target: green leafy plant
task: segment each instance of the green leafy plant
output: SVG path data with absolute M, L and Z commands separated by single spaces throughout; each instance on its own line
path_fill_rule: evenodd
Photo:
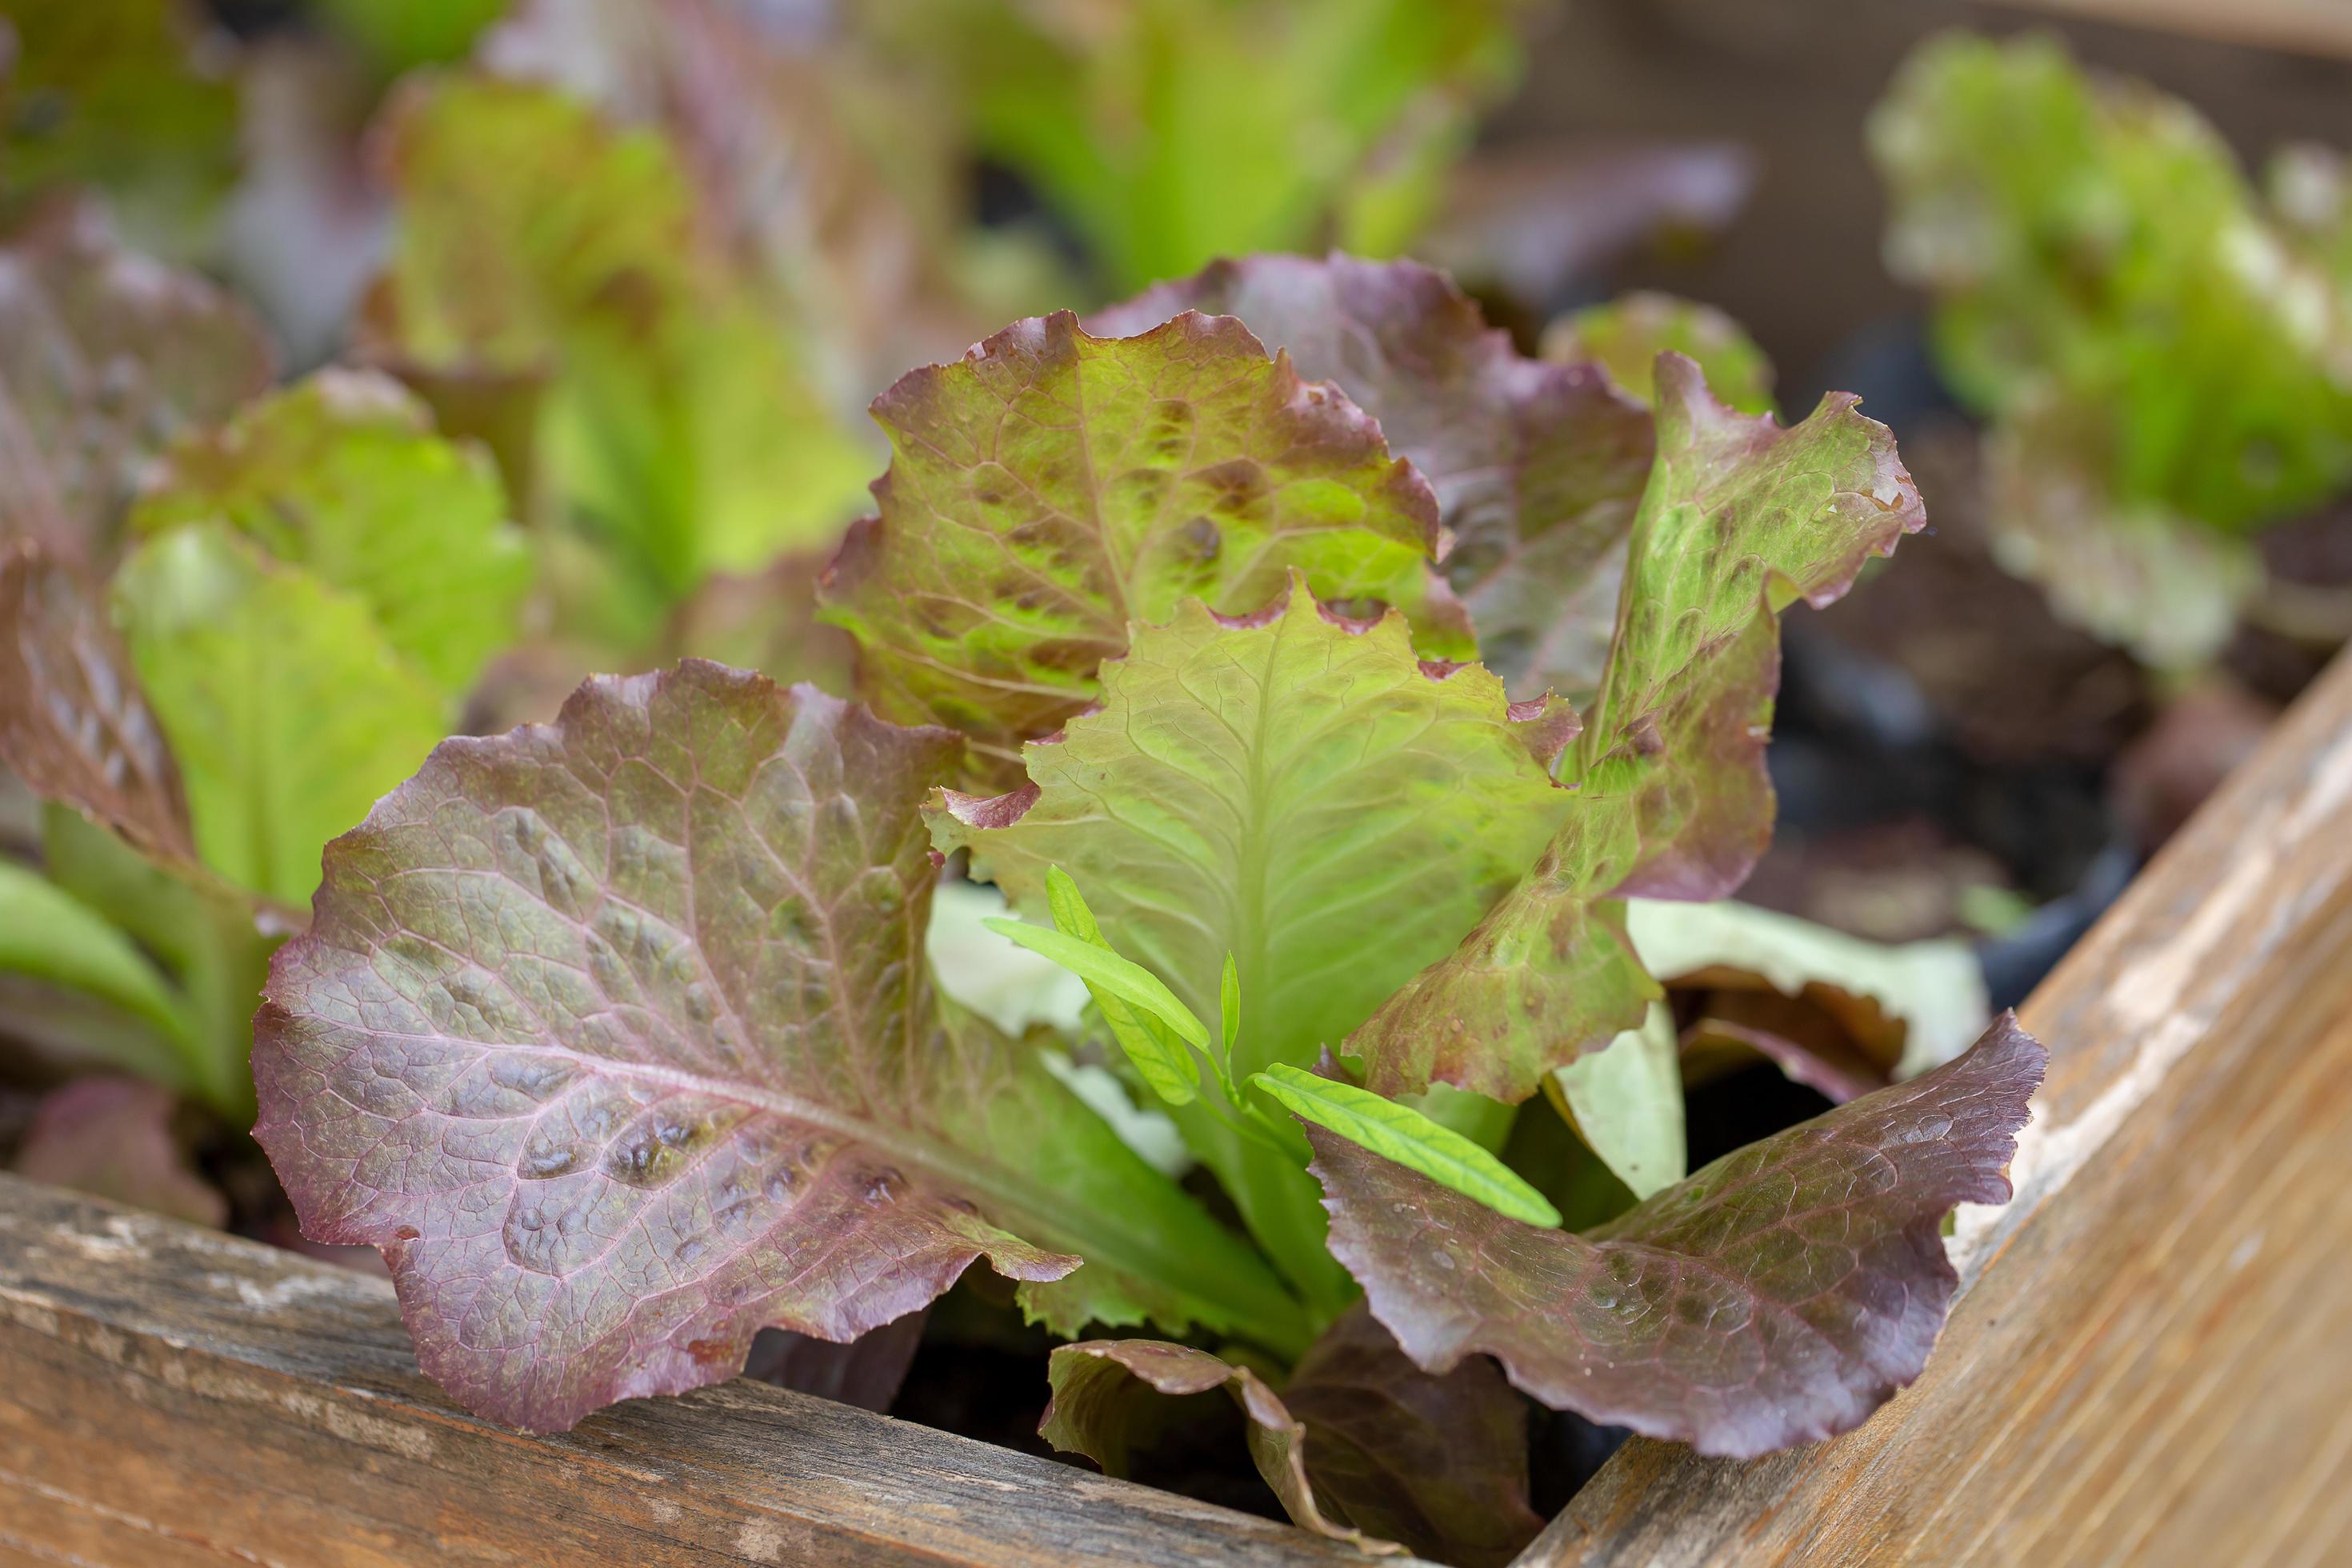
M 530 563 L 487 456 L 439 437 L 417 401 L 383 377 L 336 369 L 241 403 L 268 381 L 268 354 L 244 314 L 201 283 L 116 249 L 89 215 L 78 212 L 0 257 L 25 281 L 9 300 L 28 332 L 0 381 L 0 405 L 28 440 L 12 454 L 6 552 L 0 554 L 0 760 L 44 802 L 39 871 L 6 864 L 0 979 L 11 991 L 10 1032 L 70 1054 L 94 1052 L 236 1118 L 249 1112 L 248 1019 L 268 953 L 318 885 L 318 846 L 355 821 L 450 727 L 488 658 L 517 637 Z
M 2090 74 L 2047 37 L 2002 42 L 1954 34 L 1921 46 L 1871 120 L 1869 145 L 1891 195 L 1888 265 L 1934 295 L 1933 343 L 1947 383 L 1970 410 L 1989 419 L 1990 515 L 2000 560 L 2042 585 L 2059 612 L 2155 665 L 2196 667 L 2212 657 L 2262 584 L 2262 567 L 2245 535 L 2329 499 L 2352 479 L 2352 316 L 2334 216 L 2271 199 L 2247 178 L 2226 143 L 2190 107 L 2144 84 Z
M 1118 1468 L 1158 1397 L 1224 1390 L 1244 1407 L 1257 1466 L 1299 1522 L 1364 1545 L 1499 1563 L 1532 1532 L 1517 1388 L 1551 1405 L 1739 1456 L 1850 1428 L 1921 1368 L 1954 1285 L 1938 1227 L 1956 1203 L 1994 1202 L 2042 1052 L 2004 1018 L 1968 1049 L 1942 1016 L 1920 1028 L 1918 1073 L 1685 1177 L 1678 1118 L 1680 1041 L 1645 960 L 1868 994 L 1927 954 L 1855 956 L 1736 913 L 1697 929 L 1645 911 L 1708 906 L 1736 889 L 1769 837 L 1773 803 L 1763 768 L 1783 609 L 1831 601 L 1924 517 L 1889 435 L 1836 394 L 1793 427 L 1725 406 L 1689 358 L 1658 354 L 1643 399 L 1598 365 L 1521 359 L 1440 276 L 1339 258 L 1223 264 L 1085 327 L 1068 314 L 1020 322 L 877 402 L 895 456 L 821 589 L 859 646 L 860 703 L 704 662 L 580 686 L 553 723 L 446 742 L 328 851 L 309 928 L 276 954 L 255 1039 L 257 1133 L 313 1239 L 382 1249 L 426 1369 L 470 1407 L 531 1430 L 565 1427 L 610 1401 L 723 1380 L 767 1325 L 845 1341 L 923 1307 L 983 1258 L 1053 1334 L 1146 1326 L 1167 1340 L 1089 1340 L 1055 1352 L 1047 1436 Z M 1066 991 L 1026 1005 L 1003 981 L 1034 955 L 1072 977 L 1130 1099 L 1107 1119 L 1077 1088 Z M 1526 1122 L 1580 1131 L 1641 1198 L 1595 1205 L 1512 1151 Z M 1237 1228 L 1121 1136 L 1164 1115 L 1239 1215 Z M 1858 1091 L 1872 1072 L 1748 1030 L 1747 1047 Z M 1471 660 L 1489 622 L 1510 632 L 1507 674 Z M 979 915 L 952 857 L 1023 917 Z M 977 978 L 933 966 L 985 934 Z
M 1469 145 L 1477 110 L 1512 84 L 1521 65 L 1518 29 L 1536 8 L 1528 0 L 1468 0 L 1440 5 L 1415 0 L 1153 0 L 1111 7 L 1050 7 L 998 0 L 976 5 L 886 0 L 862 24 L 950 93 L 979 148 L 1023 173 L 1087 243 L 1109 287 L 1128 289 L 1192 270 L 1219 255 L 1331 246 L 1390 255 L 1408 246 L 1433 213 L 1447 172 Z

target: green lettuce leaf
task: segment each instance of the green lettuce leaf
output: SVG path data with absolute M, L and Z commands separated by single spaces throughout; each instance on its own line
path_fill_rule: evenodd
M 112 605 L 138 675 L 184 779 L 197 849 L 207 865 L 240 887 L 299 906 L 318 884 L 320 846 L 357 823 L 375 798 L 397 782 L 446 731 L 444 697 L 395 653 L 361 598 L 266 556 L 220 524 L 177 528 L 147 541 L 127 559 L 112 583 Z
M 1555 1069 L 1544 1082 L 1544 1091 L 1582 1141 L 1637 1199 L 1644 1199 L 1683 1179 L 1688 1169 L 1680 1039 L 1670 1007 L 1654 1000 L 1640 1026 L 1619 1033 L 1610 1043 Z
M 447 742 L 331 850 L 312 922 L 276 960 L 254 1047 L 264 1144 L 311 1238 L 383 1250 L 425 1368 L 471 1409 L 535 1430 L 562 1428 L 614 1399 L 697 1387 L 732 1376 L 763 1325 L 845 1342 L 928 1303 L 981 1256 L 1019 1280 L 1030 1311 L 1064 1334 L 1091 1321 L 1202 1326 L 1295 1355 L 1308 1337 L 1299 1310 L 1245 1246 L 1139 1158 L 1045 1069 L 1037 1052 L 939 998 L 921 954 L 934 872 L 918 805 L 961 744 L 950 732 L 895 727 L 815 691 L 692 660 L 663 674 L 588 681 L 553 725 Z
M 807 382 L 789 333 L 751 278 L 712 244 L 670 145 L 654 128 L 614 129 L 583 105 L 545 88 L 460 77 L 415 81 L 397 100 L 380 132 L 401 219 L 395 250 L 370 299 L 362 336 L 377 360 L 457 378 L 457 384 L 510 384 L 519 397 L 545 377 L 535 446 L 548 485 L 572 520 L 619 560 L 607 591 L 643 599 L 628 611 L 648 631 L 661 610 L 714 570 L 755 570 L 783 552 L 828 541 L 856 509 L 868 465 L 866 447 L 841 426 Z
M 1105 939 L 1163 980 L 1197 1016 L 1220 1011 L 1225 958 L 1232 953 L 1249 1009 L 1231 1062 L 1236 1080 L 1282 1060 L 1302 1068 L 1370 1016 L 1398 985 L 1452 948 L 1533 858 L 1574 804 L 1547 773 L 1568 732 L 1554 707 L 1507 704 L 1500 680 L 1482 668 L 1423 665 L 1399 614 L 1368 624 L 1338 616 L 1294 576 L 1289 595 L 1253 616 L 1225 618 L 1188 599 L 1166 626 L 1139 625 L 1131 651 L 1102 668 L 1102 710 L 1071 720 L 1059 738 L 1024 749 L 1031 783 L 1000 798 L 942 792 L 929 812 L 939 849 L 971 848 L 975 874 L 999 883 L 1017 906 L 1044 912 L 1048 868 L 1061 865 L 1086 891 Z M 1274 1258 L 1336 1310 L 1349 1294 L 1319 1250 L 1319 1212 L 1297 1165 L 1242 1139 L 1199 1105 L 1177 1112 L 1193 1146 L 1216 1170 Z
M 1367 1087 L 1394 1098 L 1442 1081 L 1514 1103 L 1532 1093 L 1548 1072 L 1639 1023 L 1657 992 L 1625 937 L 1619 900 L 1630 896 L 1707 900 L 1734 890 L 1769 842 L 1774 803 L 1763 757 L 1778 678 L 1778 613 L 1801 598 L 1818 607 L 1841 596 L 1871 556 L 1889 553 L 1901 535 L 1925 523 L 1918 495 L 1885 427 L 1856 414 L 1852 395 L 1831 394 L 1811 417 L 1789 430 L 1718 405 L 1691 361 L 1669 353 L 1658 358 L 1658 453 L 1630 544 L 1626 584 L 1601 688 L 1562 777 L 1575 785 L 1575 810 L 1527 877 L 1491 909 L 1454 954 L 1415 976 L 1346 1043 L 1364 1062 Z
M 0 973 L 26 984 L 12 990 L 7 1021 L 0 1032 L 16 1037 L 26 1015 L 42 1008 L 37 997 L 44 992 L 66 991 L 97 1002 L 121 1016 L 128 1026 L 91 1032 L 88 1038 L 113 1064 L 176 1089 L 190 1086 L 198 1077 L 192 1061 L 198 1049 L 178 1000 L 152 963 L 121 931 L 44 876 L 6 858 L 0 858 Z
M 1698 363 L 1713 393 L 1727 405 L 1745 414 L 1771 412 L 1774 368 L 1760 348 L 1736 320 L 1713 306 L 1657 292 L 1638 291 L 1562 316 L 1547 329 L 1542 344 L 1544 359 L 1559 363 L 1598 363 L 1616 384 L 1646 404 L 1654 402 L 1654 372 L 1657 354 L 1671 350 Z
M 1193 270 L 1219 255 L 1309 248 L 1330 243 L 1390 254 L 1405 247 L 1436 208 L 1447 168 L 1469 144 L 1475 110 L 1516 79 L 1521 56 L 1515 25 L 1530 8 L 1521 0 L 1268 0 L 1243 6 L 1220 0 L 1148 0 L 1092 11 L 1023 5 L 1014 0 L 876 0 L 866 27 L 902 45 L 911 66 L 930 66 L 968 119 L 981 149 L 1021 171 L 1086 241 L 1108 283 L 1124 290 Z
M 1870 121 L 1869 146 L 1891 196 L 1886 254 L 1895 272 L 1935 294 L 1934 342 L 1945 376 L 1970 407 L 2022 429 L 2057 406 L 2080 432 L 2078 458 L 2107 506 L 2126 517 L 2162 512 L 2223 529 L 2253 526 L 2311 506 L 2352 479 L 2352 312 L 2326 258 L 2265 208 L 2224 140 L 2188 105 L 2140 83 L 2093 76 L 2047 35 L 1999 41 L 1952 34 L 1921 45 Z
M 1289 353 L 1304 375 L 1331 381 L 1376 421 L 1393 452 L 1411 460 L 1430 481 L 1453 542 L 1443 569 L 1476 627 L 1479 658 L 1523 698 L 1555 689 L 1579 702 L 1596 686 L 1623 568 L 1623 546 L 1653 458 L 1652 422 L 1643 408 L 1588 364 L 1528 361 L 1444 275 L 1412 262 L 1372 263 L 1337 254 L 1321 260 L 1277 255 L 1216 262 L 1192 278 L 1160 286 L 1093 319 L 1097 332 L 1139 332 L 1187 309 L 1237 317 L 1265 344 Z
M 282 560 L 364 600 L 394 648 L 452 700 L 465 694 L 489 657 L 515 640 L 531 565 L 520 534 L 509 524 L 498 476 L 479 448 L 458 447 L 434 436 L 426 409 L 393 381 L 369 373 L 327 370 L 247 408 L 224 426 L 183 439 L 173 447 L 130 521 L 134 532 L 150 534 L 193 522 L 220 521 Z
M 1558 1226 L 1561 1217 L 1556 1207 L 1482 1146 L 1412 1109 L 1337 1079 L 1336 1067 L 1327 1054 L 1319 1074 L 1278 1062 L 1252 1077 L 1251 1084 L 1304 1122 L 1332 1131 L 1507 1216 L 1537 1226 Z
M 1097 666 L 1126 649 L 1131 622 L 1163 622 L 1189 597 L 1223 613 L 1253 613 L 1278 595 L 1294 567 L 1325 600 L 1378 599 L 1414 616 L 1424 651 L 1437 658 L 1467 652 L 1467 640 L 1439 618 L 1427 562 L 1440 537 L 1434 499 L 1412 466 L 1391 458 L 1375 423 L 1332 388 L 1302 382 L 1286 355 L 1271 357 L 1238 321 L 1186 315 L 1136 337 L 1095 338 L 1066 312 L 1017 323 L 973 348 L 960 363 L 911 372 L 874 405 L 893 445 L 891 468 L 874 489 L 880 515 L 855 528 L 824 585 L 829 617 L 859 640 L 861 690 L 885 715 L 959 728 L 997 780 L 1016 776 L 1019 743 L 1052 732 L 1095 699 Z
M 44 868 L 52 882 L 134 942 L 168 977 L 191 1043 L 186 1088 L 232 1124 L 248 1124 L 253 1110 L 253 1079 L 248 1065 L 253 1017 L 270 956 L 283 937 L 300 923 L 296 912 L 240 889 L 197 860 L 153 858 L 67 805 L 51 805 L 43 812 L 41 843 Z M 178 1081 L 172 1074 L 150 1074 L 167 1083 Z

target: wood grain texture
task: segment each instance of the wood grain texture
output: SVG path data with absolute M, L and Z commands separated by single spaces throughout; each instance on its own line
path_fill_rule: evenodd
M 2101 20 L 2224 42 L 2323 56 L 2352 58 L 2352 0 L 2000 0 L 2007 7 Z
M 2053 1049 L 2052 1069 L 2012 1168 L 2020 1196 L 2007 1209 L 1962 1212 L 1951 1245 L 1965 1292 L 1923 1379 L 1848 1437 L 1748 1464 L 1704 1460 L 1672 1446 L 1636 1440 L 1619 1454 L 1520 1560 L 1528 1568 L 1594 1564 L 2289 1563 L 2352 1561 L 2352 1208 L 2342 1197 L 2352 1171 L 2352 661 L 2340 660 L 2023 1008 L 2024 1024 Z
M 1325 1565 L 1361 1562 L 1352 1549 L 1262 1520 L 743 1379 L 675 1400 L 635 1401 L 598 1414 L 562 1437 L 530 1438 L 471 1417 L 420 1376 L 388 1283 L 290 1254 L 0 1174 L 0 1564 L 69 1563 L 148 1568 L 246 1563 L 321 1565 L 596 1563 L 897 1565 Z

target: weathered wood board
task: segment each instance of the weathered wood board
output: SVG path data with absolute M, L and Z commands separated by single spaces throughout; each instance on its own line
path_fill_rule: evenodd
M 761 1384 L 740 1381 L 673 1400 L 632 1402 L 592 1417 L 566 1436 L 529 1438 L 468 1416 L 419 1374 L 388 1283 L 291 1254 L 0 1175 L 0 1563 L 85 1563 L 135 1568 L 232 1563 L 379 1568 L 388 1564 L 557 1564 L 1000 1565 L 1003 1568 L 1256 1564 L 1297 1568 L 1362 1562 L 1354 1550 L 1265 1521 Z
M 2340 659 L 2022 1010 L 2026 1024 L 2053 1048 L 2052 1068 L 2012 1169 L 2020 1197 L 2005 1210 L 1963 1214 L 1954 1249 L 1967 1289 L 1922 1380 L 1848 1437 L 1746 1464 L 1704 1460 L 1675 1446 L 1637 1441 L 1618 1455 L 1520 1561 L 1529 1568 L 1595 1564 L 2092 1563 L 2236 1565 L 2352 1563 L 2352 660 Z

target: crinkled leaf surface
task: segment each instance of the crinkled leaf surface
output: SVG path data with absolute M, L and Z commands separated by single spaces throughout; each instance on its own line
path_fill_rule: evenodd
M 1126 1475 L 1131 1433 L 1152 1394 L 1180 1397 L 1226 1388 L 1249 1421 L 1247 1439 L 1254 1462 L 1294 1522 L 1319 1535 L 1350 1542 L 1369 1554 L 1395 1554 L 1402 1549 L 1396 1543 L 1370 1536 L 1326 1514 L 1309 1478 L 1307 1430 L 1256 1373 L 1201 1350 L 1160 1341 L 1093 1341 L 1056 1347 L 1048 1363 L 1054 1395 L 1040 1424 L 1040 1434 L 1057 1449 L 1086 1454 L 1113 1476 Z
M 1747 1457 L 1851 1430 L 1924 1366 L 1957 1281 L 1939 1233 L 1944 1216 L 1957 1203 L 2002 1203 L 2011 1191 L 2004 1173 L 2046 1054 L 2005 1015 L 1967 1055 L 1923 1077 L 1869 1096 L 1727 1156 L 1586 1237 L 1520 1226 L 1336 1137 L 1310 1131 L 1330 1214 L 1332 1248 L 1364 1284 L 1370 1310 L 1422 1367 L 1442 1373 L 1473 1352 L 1496 1355 L 1515 1384 L 1549 1405 L 1724 1456 Z
M 1551 689 L 1580 696 L 1596 684 L 1614 612 L 1627 533 L 1650 467 L 1653 426 L 1642 407 L 1587 364 L 1528 360 L 1444 274 L 1410 261 L 1374 263 L 1336 254 L 1324 260 L 1272 254 L 1215 263 L 1192 278 L 1161 285 L 1095 318 L 1095 331 L 1139 331 L 1186 309 L 1240 318 L 1267 346 L 1289 352 L 1305 375 L 1331 381 L 1377 420 L 1389 446 L 1428 477 L 1453 542 L 1444 570 L 1476 626 L 1480 658 L 1522 697 Z
M 1014 775 L 1019 743 L 1051 732 L 1094 699 L 1098 664 L 1124 651 L 1133 622 L 1162 623 L 1189 597 L 1223 613 L 1254 613 L 1278 595 L 1295 567 L 1326 600 L 1379 599 L 1413 614 L 1428 601 L 1438 514 L 1427 483 L 1383 446 L 1379 426 L 1341 394 L 1302 381 L 1286 354 L 1271 358 L 1238 321 L 1186 314 L 1136 337 L 1093 338 L 1066 312 L 1019 322 L 978 345 L 958 363 L 911 372 L 873 405 L 894 447 L 890 470 L 874 489 L 880 515 L 856 527 L 826 579 L 829 616 L 860 641 L 861 688 L 881 712 L 908 721 L 929 719 L 963 731 L 999 779 Z M 1434 623 L 1422 626 L 1424 651 L 1452 656 L 1467 647 Z
M 29 536 L 95 569 L 150 461 L 177 431 L 226 418 L 242 401 L 263 392 L 273 378 L 273 356 L 263 329 L 246 309 L 203 279 L 120 247 L 96 206 L 79 203 L 47 211 L 0 254 L 0 536 Z M 51 10 L 83 9 L 63 0 Z
M 1294 1352 L 1305 1340 L 1295 1309 L 1245 1247 L 1135 1158 L 1023 1047 L 936 997 L 920 953 L 933 874 L 918 805 L 958 745 L 944 731 L 898 729 L 814 691 L 691 661 L 662 675 L 591 680 L 553 725 L 445 743 L 355 831 L 332 845 L 311 928 L 276 960 L 255 1046 L 262 1141 L 313 1239 L 382 1248 L 425 1369 L 472 1409 L 533 1430 L 564 1427 L 615 1398 L 691 1388 L 732 1375 L 763 1325 L 845 1341 L 929 1302 L 978 1257 L 1032 1286 L 1031 1310 L 1066 1333 L 1089 1320 L 1197 1321 Z
M 425 407 L 390 379 L 370 373 L 329 369 L 243 411 L 225 426 L 184 439 L 170 453 L 152 489 L 134 510 L 131 528 L 149 534 L 189 522 L 221 520 L 280 560 L 294 563 L 366 601 L 394 649 L 453 699 L 469 689 L 486 659 L 515 639 L 531 565 L 520 534 L 508 523 L 500 482 L 485 452 L 438 438 Z
M 80 577 L 34 547 L 19 545 L 0 554 L 0 758 L 38 795 L 67 804 L 158 859 L 186 859 L 196 852 L 185 792 L 163 731 L 132 672 L 131 659 Z
M 1804 422 L 1788 430 L 1717 404 L 1692 361 L 1666 353 L 1657 362 L 1659 451 L 1630 546 L 1627 579 L 1602 686 L 1564 776 L 1575 782 L 1577 807 L 1529 875 L 1498 902 L 1453 956 L 1414 977 L 1347 1047 L 1364 1060 L 1368 1088 L 1395 1096 L 1440 1080 L 1511 1102 L 1527 1098 L 1546 1072 L 1638 1023 L 1656 990 L 1632 952 L 1615 900 L 1630 895 L 1705 900 L 1734 890 L 1769 842 L 1774 802 L 1763 759 L 1779 670 L 1777 613 L 1800 597 L 1819 607 L 1841 596 L 1866 562 L 1925 522 L 1918 495 L 1885 427 L 1858 415 L 1852 396 L 1834 393 Z
M 1085 891 L 1105 938 L 1162 979 L 1197 1016 L 1218 1014 L 1226 954 L 1234 955 L 1247 1013 L 1231 1067 L 1237 1080 L 1278 1060 L 1304 1066 L 1364 1019 L 1415 970 L 1444 955 L 1536 853 L 1572 804 L 1546 771 L 1566 732 L 1555 710 L 1508 706 L 1499 679 L 1475 664 L 1442 670 L 1418 661 L 1401 615 L 1368 624 L 1338 618 L 1297 581 L 1285 600 L 1255 617 L 1223 619 L 1192 599 L 1164 626 L 1139 626 L 1132 650 L 1103 668 L 1102 710 L 1070 721 L 1060 738 L 1025 748 L 1030 784 L 992 800 L 947 793 L 929 812 L 939 848 L 971 847 L 975 873 L 998 882 L 1018 906 L 1044 912 L 1047 868 L 1061 865 Z M 1310 1188 L 1295 1166 L 1255 1163 L 1257 1152 L 1202 1111 L 1183 1123 L 1282 1267 L 1323 1275 Z
M 112 605 L 136 668 L 185 781 L 198 848 L 205 864 L 241 887 L 299 907 L 317 885 L 321 845 L 353 825 L 446 731 L 444 698 L 394 651 L 362 601 L 296 567 L 272 561 L 220 524 L 180 528 L 150 540 L 127 558 L 112 584 Z
M 72 1188 L 216 1229 L 226 1222 L 229 1209 L 224 1195 L 192 1167 L 171 1125 L 176 1104 L 170 1090 L 139 1079 L 87 1076 L 45 1096 L 16 1153 L 13 1169 L 33 1180 Z
M 537 86 L 449 77 L 414 84 L 393 105 L 381 141 L 401 217 L 395 250 L 371 299 L 363 333 L 374 355 L 440 373 L 549 378 L 539 421 L 539 458 L 577 525 L 620 556 L 649 616 L 713 570 L 757 570 L 780 552 L 827 542 L 856 510 L 871 458 L 808 385 L 787 330 L 747 274 L 717 251 L 669 142 L 654 128 L 614 129 L 567 95 Z
M 1774 370 L 1767 355 L 1734 318 L 1711 305 L 1657 292 L 1638 291 L 1562 316 L 1547 329 L 1542 347 L 1545 360 L 1561 363 L 1598 363 L 1618 384 L 1646 404 L 1653 400 L 1655 356 L 1665 350 L 1680 353 L 1699 364 L 1713 393 L 1728 406 L 1748 415 L 1770 412 Z

